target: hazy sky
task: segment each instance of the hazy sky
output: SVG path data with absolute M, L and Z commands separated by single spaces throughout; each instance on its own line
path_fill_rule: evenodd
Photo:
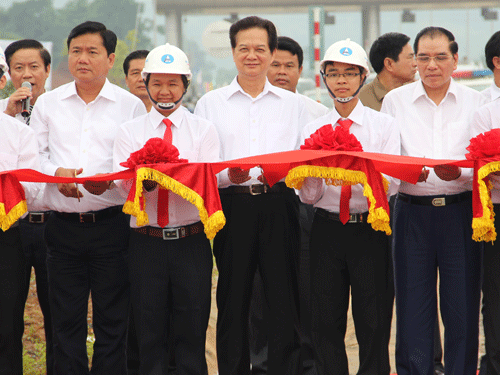
M 431 25 L 442 26 L 453 32 L 459 45 L 459 56 L 461 60 L 466 56 L 469 62 L 484 62 L 484 46 L 492 33 L 500 29 L 500 20 L 492 21 L 485 21 L 481 15 L 481 8 L 474 8 L 470 9 L 413 10 L 416 16 L 416 23 L 401 23 L 402 10 L 398 10 L 381 12 L 381 33 L 396 31 L 408 34 L 412 39 L 424 27 Z M 361 12 L 335 12 L 336 24 L 325 26 L 325 48 L 336 41 L 349 38 L 361 44 L 361 29 L 362 21 Z M 309 44 L 309 35 L 308 14 L 256 14 L 269 19 L 275 23 L 281 35 L 289 36 L 297 40 L 305 49 Z M 183 17 L 183 39 L 200 42 L 204 29 L 211 23 L 228 17 L 230 15 L 215 15 L 205 16 L 188 14 Z M 153 18 L 153 0 L 138 0 L 145 4 L 145 17 Z M 209 58 L 219 66 L 228 67 L 232 66 L 231 58 L 220 60 Z M 61 8 L 68 0 L 54 0 L 54 5 Z M 157 25 L 164 25 L 164 16 L 157 16 Z M 157 40 L 158 44 L 165 43 L 165 36 L 159 36 Z M 3 0 L 3 6 L 8 6 L 16 0 Z M 240 19 L 250 14 L 239 14 Z M 492 8 L 498 11 L 500 16 L 500 8 Z M 309 69 L 307 61 L 304 68 Z

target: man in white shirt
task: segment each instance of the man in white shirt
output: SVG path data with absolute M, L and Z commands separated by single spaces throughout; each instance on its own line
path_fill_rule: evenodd
M 168 192 L 168 224 L 162 228 L 157 219 L 159 192 L 156 182 L 148 181 L 144 183 L 149 226 L 138 227 L 135 218 L 131 218 L 130 227 L 129 262 L 132 306 L 134 313 L 140 353 L 140 375 L 165 373 L 169 363 L 169 349 L 175 349 L 177 373 L 206 374 L 205 344 L 211 301 L 211 279 L 213 262 L 210 243 L 206 236 L 196 206 L 175 194 Z M 212 123 L 191 113 L 181 106 L 183 97 L 192 75 L 186 55 L 177 47 L 167 44 L 153 49 L 148 55 L 142 73 L 153 107 L 149 114 L 137 118 L 122 125 L 116 139 L 114 149 L 114 170 L 122 170 L 120 163 L 126 161 L 130 154 L 140 149 L 150 138 L 159 137 L 171 142 L 179 151 L 180 157 L 192 162 L 213 162 L 219 159 L 219 142 L 216 130 Z M 129 181 L 120 181 L 119 186 L 128 194 L 131 186 Z M 169 290 L 172 294 L 172 304 L 168 303 Z M 171 312 L 173 316 L 173 326 L 169 325 Z M 175 343 L 175 347 L 170 348 L 168 343 Z
M 219 272 L 217 295 L 218 312 L 217 331 L 217 354 L 220 375 L 248 374 L 250 370 L 248 319 L 253 280 L 257 267 L 260 271 L 270 311 L 267 330 L 269 347 L 268 374 L 296 374 L 298 370 L 299 348 L 295 326 L 297 322 L 297 286 L 295 261 L 299 247 L 298 200 L 294 191 L 281 182 L 269 188 L 259 167 L 244 171 L 238 168 L 231 168 L 219 173 L 219 188 L 223 208 L 227 221 L 225 226 L 214 239 L 214 252 Z M 262 154 L 297 149 L 301 129 L 308 120 L 308 114 L 301 99 L 293 93 L 271 85 L 265 76 L 275 55 L 277 39 L 275 26 L 269 21 L 256 17 L 247 17 L 233 24 L 229 29 L 234 61 L 239 74 L 229 86 L 209 92 L 198 101 L 195 113 L 213 122 L 217 129 L 221 143 L 221 160 L 228 160 Z
M 144 67 L 145 61 L 149 51 L 145 50 L 136 50 L 127 55 L 123 63 L 123 68 L 125 75 L 125 82 L 130 92 L 142 100 L 148 112 L 150 112 L 152 105 L 141 74 Z
M 23 253 L 20 230 L 17 222 L 6 231 L 0 231 L 0 250 L 3 258 L 0 264 L 0 373 L 19 375 L 23 374 L 23 352 L 22 339 L 24 328 L 23 313 L 24 313 L 26 278 L 26 260 Z M 26 168 L 36 170 L 40 169 L 38 149 L 34 132 L 20 122 L 5 114 L 0 112 L 0 171 Z M 39 184 L 27 183 L 21 183 L 24 189 L 28 205 L 32 204 L 38 193 Z M 5 88 L 7 67 L 3 52 L 0 47 L 0 89 Z
M 489 87 L 482 91 L 482 93 L 486 98 L 488 102 L 493 101 L 500 97 L 500 30 L 499 32 L 494 33 L 488 41 L 485 47 L 485 57 L 486 63 L 489 69 L 493 72 L 493 76 L 494 80 Z
M 22 113 L 22 100 L 29 97 L 31 109 L 41 94 L 45 92 L 45 84 L 50 72 L 51 62 L 51 56 L 41 43 L 35 40 L 24 39 L 13 42 L 6 48 L 5 53 L 11 80 L 16 91 L 8 98 L 0 100 L 0 110 L 9 115 L 29 125 L 31 111 Z M 35 271 L 37 296 L 44 319 L 44 327 L 46 342 L 46 367 L 47 375 L 51 375 L 53 368 L 53 359 L 52 328 L 48 292 L 48 286 L 46 262 L 47 248 L 43 236 L 46 222 L 50 213 L 43 201 L 43 187 L 37 198 L 30 207 L 30 212 L 19 222 L 24 252 L 26 257 L 27 279 L 25 294 L 27 299 L 29 291 L 29 283 L 32 267 Z M 27 88 L 22 86 L 23 82 L 29 82 L 31 86 L 31 91 Z
M 478 319 L 480 292 L 482 246 L 472 240 L 472 170 L 452 166 L 440 165 L 431 170 L 423 169 L 417 184 L 401 183 L 395 206 L 394 247 L 394 263 L 396 292 L 397 330 L 396 365 L 398 374 L 431 374 L 433 370 L 434 325 L 437 308 L 437 271 L 439 270 L 441 315 L 446 328 L 444 358 L 446 373 L 467 374 L 477 372 L 478 334 Z M 400 127 L 402 155 L 440 159 L 463 159 L 470 139 L 470 128 L 473 112 L 484 103 L 484 97 L 476 91 L 454 82 L 451 77 L 458 63 L 458 46 L 452 33 L 440 27 L 427 27 L 416 36 L 414 44 L 420 80 L 393 90 L 386 95 L 381 110 L 393 116 Z
M 384 340 L 390 327 L 385 323 L 388 312 L 387 294 L 393 281 L 387 278 L 388 270 L 392 265 L 387 251 L 389 238 L 384 232 L 374 231 L 367 222 L 368 204 L 360 184 L 352 186 L 352 197 L 344 201 L 344 186 L 326 186 L 322 179 L 308 177 L 298 195 L 304 203 L 313 204 L 316 209 L 311 231 L 310 251 L 311 255 L 311 288 L 312 340 L 317 372 L 321 375 L 344 374 L 349 372 L 344 342 L 350 291 L 352 295 L 352 309 L 359 347 L 359 373 L 390 374 L 388 343 Z M 308 124 L 302 132 L 302 143 L 322 126 L 345 127 L 360 141 L 364 151 L 400 155 L 399 133 L 393 118 L 363 106 L 357 95 L 369 72 L 368 61 L 365 51 L 358 44 L 347 39 L 336 43 L 329 47 L 321 63 L 321 73 L 334 103 L 334 109 L 327 114 Z M 390 178 L 389 196 L 396 193 L 399 181 Z M 348 213 L 348 222 L 342 222 L 342 211 L 343 199 Z
M 302 374 L 315 373 L 310 339 L 310 320 L 309 297 L 310 293 L 309 256 L 309 236 L 314 210 L 312 206 L 299 202 L 301 237 L 300 255 L 298 259 L 299 269 L 300 330 Z M 268 81 L 273 85 L 298 94 L 304 102 L 311 119 L 315 119 L 327 113 L 329 109 L 322 104 L 304 95 L 297 93 L 296 89 L 303 67 L 303 51 L 300 45 L 294 40 L 285 36 L 279 36 L 277 50 L 267 74 Z M 252 374 L 267 374 L 267 359 L 268 355 L 266 321 L 268 314 L 268 310 L 262 285 L 262 278 L 257 270 L 255 277 L 252 294 L 252 299 L 250 309 L 250 352 L 252 367 Z
M 48 247 L 47 266 L 49 279 L 50 303 L 53 318 L 55 374 L 88 373 L 88 361 L 86 348 L 88 299 L 91 292 L 93 309 L 93 325 L 95 340 L 91 374 L 126 373 L 125 343 L 129 301 L 129 287 L 126 260 L 129 232 L 127 217 L 122 211 L 123 199 L 111 181 L 93 182 L 88 181 L 81 185 L 71 183 L 47 184 L 43 198 L 53 212 L 47 223 L 45 237 Z M 101 23 L 88 21 L 72 29 L 67 41 L 69 69 L 75 80 L 39 97 L 31 118 L 31 126 L 36 132 L 40 151 L 42 171 L 46 174 L 65 177 L 88 176 L 112 171 L 112 152 L 115 136 L 121 124 L 147 112 L 144 105 L 138 98 L 109 82 L 106 77 L 114 62 L 117 37 Z

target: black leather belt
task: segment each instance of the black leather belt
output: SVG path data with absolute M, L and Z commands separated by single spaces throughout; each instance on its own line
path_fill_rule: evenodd
M 230 186 L 226 188 L 219 189 L 219 194 L 243 194 L 258 195 L 268 193 L 281 193 L 286 191 L 289 189 L 284 182 L 279 182 L 271 187 L 266 184 L 255 184 L 247 186 L 240 186 L 236 185 Z
M 472 192 L 468 191 L 463 193 L 452 195 L 430 196 L 415 196 L 402 193 L 398 193 L 397 199 L 398 199 L 404 202 L 419 205 L 439 207 L 470 200 L 472 199 Z
M 366 223 L 367 221 L 368 216 L 368 212 L 363 212 L 365 213 L 350 213 L 348 223 Z M 340 217 L 339 213 L 331 212 L 321 208 L 316 208 L 316 213 L 321 216 L 328 219 L 338 221 L 340 221 Z
M 107 219 L 115 216 L 122 212 L 122 206 L 115 206 L 97 211 L 93 211 L 77 213 L 55 212 L 56 216 L 64 220 L 77 222 L 84 223 L 93 223 Z
M 161 238 L 164 240 L 174 240 L 184 238 L 195 234 L 204 233 L 204 226 L 201 221 L 185 226 L 173 228 L 161 228 L 148 226 L 136 228 L 131 228 L 136 232 L 141 234 L 159 238 Z
M 40 224 L 45 223 L 48 219 L 50 215 L 51 211 L 48 211 L 44 212 L 30 212 L 26 215 L 27 216 L 21 219 L 24 221 L 26 221 L 30 223 L 36 223 Z

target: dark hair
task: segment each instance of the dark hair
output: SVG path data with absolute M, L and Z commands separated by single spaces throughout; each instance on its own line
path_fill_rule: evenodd
M 296 55 L 298 59 L 299 67 L 299 68 L 302 67 L 303 61 L 303 51 L 300 45 L 294 40 L 288 37 L 284 36 L 280 36 L 279 38 L 278 36 L 278 43 L 277 48 L 278 50 L 282 50 L 290 52 L 292 55 Z
M 391 32 L 383 35 L 376 39 L 372 45 L 369 54 L 370 63 L 377 74 L 383 70 L 385 58 L 390 58 L 396 62 L 399 60 L 399 56 L 402 50 L 408 43 L 410 39 L 407 35 L 401 33 Z
M 117 41 L 117 37 L 115 33 L 110 30 L 106 29 L 105 25 L 99 22 L 93 21 L 87 21 L 72 29 L 68 37 L 67 42 L 67 46 L 69 50 L 71 40 L 76 37 L 87 34 L 98 34 L 102 37 L 103 45 L 106 49 L 108 56 L 115 52 Z
M 126 77 L 127 75 L 128 77 L 128 72 L 130 67 L 130 63 L 132 60 L 139 59 L 145 59 L 150 51 L 144 50 L 137 50 L 132 52 L 125 58 L 125 59 L 123 63 L 123 69 Z
M 440 35 L 446 36 L 449 42 L 449 46 L 450 52 L 454 55 L 458 53 L 458 45 L 453 34 L 445 28 L 439 27 L 430 26 L 423 29 L 418 33 L 415 39 L 414 44 L 414 51 L 416 55 L 418 52 L 418 44 L 421 37 L 427 36 L 431 38 L 434 38 Z
M 44 66 L 46 70 L 51 63 L 51 57 L 49 53 L 43 46 L 39 41 L 31 39 L 24 39 L 13 42 L 5 49 L 5 55 L 7 64 L 10 70 L 10 64 L 12 57 L 14 53 L 21 49 L 34 49 L 39 51 L 41 59 L 43 60 Z
M 493 57 L 497 57 L 496 56 L 500 57 L 500 31 L 496 31 L 491 37 L 488 41 L 485 47 L 485 53 L 486 63 L 489 69 L 493 71 L 495 67 L 493 63 Z
M 266 30 L 268 35 L 268 45 L 271 51 L 274 51 L 277 47 L 277 32 L 275 26 L 271 21 L 255 16 L 249 16 L 238 21 L 232 24 L 229 31 L 230 35 L 230 40 L 233 50 L 236 46 L 236 36 L 238 32 L 252 28 L 260 28 Z

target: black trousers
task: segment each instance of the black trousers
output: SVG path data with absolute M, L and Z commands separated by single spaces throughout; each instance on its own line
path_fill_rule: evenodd
M 18 226 L 5 231 L 7 232 L 0 231 L 0 375 L 22 375 L 23 371 L 22 358 L 23 347 L 22 346 L 22 338 L 24 327 L 23 315 L 25 302 L 24 295 L 26 279 L 25 275 L 26 271 L 25 263 L 25 259 L 22 248 L 19 228 Z
M 44 320 L 44 327 L 46 343 L 46 375 L 52 375 L 54 363 L 53 354 L 52 327 L 52 322 L 49 303 L 47 266 L 46 262 L 47 254 L 47 247 L 44 238 L 46 223 L 31 223 L 24 220 L 19 220 L 19 226 L 24 254 L 26 258 L 26 271 L 25 302 L 29 293 L 30 279 L 32 268 L 35 271 L 37 296 Z
M 359 368 L 356 374 L 373 374 L 388 375 L 390 371 L 388 346 L 385 340 L 389 326 L 386 324 L 388 313 L 388 303 L 387 296 L 393 280 L 388 277 L 391 264 L 388 252 L 388 238 L 385 233 L 373 230 L 368 223 L 348 223 L 344 226 L 341 222 L 325 218 L 316 212 L 312 226 L 310 247 L 311 257 L 311 295 L 312 317 L 312 339 L 317 371 L 319 375 L 349 374 L 347 357 L 345 349 L 345 339 L 350 293 L 352 297 L 352 312 L 359 349 Z
M 129 304 L 129 285 L 127 264 L 126 260 L 129 236 L 129 217 L 121 212 L 112 217 L 95 223 L 82 223 L 65 220 L 53 213 L 48 220 L 45 235 L 48 248 L 47 264 L 49 283 L 50 306 L 53 320 L 54 362 L 54 374 L 89 374 L 86 343 L 87 335 L 87 311 L 89 295 L 91 293 L 93 310 L 93 326 L 95 337 L 91 374 L 126 374 L 126 355 L 125 351 Z
M 176 240 L 165 240 L 140 234 L 132 230 L 130 238 L 130 264 L 131 298 L 139 346 L 140 375 L 163 375 L 168 373 L 169 361 L 169 345 L 173 341 L 176 363 L 176 375 L 207 375 L 207 366 L 205 356 L 205 344 L 211 304 L 211 279 L 213 264 L 210 242 L 203 233 Z M 172 300 L 169 305 L 169 289 L 171 290 Z M 171 325 L 170 316 L 174 319 Z M 168 310 L 172 305 L 172 312 Z
M 288 188 L 286 192 L 261 194 L 256 196 L 248 194 L 221 194 L 221 200 L 227 223 L 214 239 L 214 252 L 219 272 L 217 295 L 218 314 L 217 329 L 217 355 L 220 375 L 244 375 L 250 373 L 249 343 L 249 309 L 254 276 L 258 266 L 263 280 L 265 300 L 269 308 L 266 330 L 268 334 L 268 375 L 294 375 L 298 372 L 300 348 L 297 329 L 298 321 L 296 262 L 299 245 L 298 201 L 295 192 Z
M 313 356 L 311 337 L 310 278 L 310 258 L 309 251 L 310 233 L 315 210 L 313 206 L 299 202 L 300 241 L 301 243 L 298 262 L 298 273 L 300 332 L 300 349 L 301 374 L 306 375 L 315 375 L 316 373 Z M 269 313 L 269 309 L 265 300 L 262 278 L 258 269 L 254 278 L 252 295 L 250 307 L 250 356 L 252 367 L 252 375 L 263 375 L 267 374 L 267 363 L 268 353 L 266 323 Z
M 496 241 L 493 243 L 489 242 L 484 244 L 483 273 L 483 284 L 482 288 L 483 292 L 483 319 L 486 353 L 481 362 L 481 375 L 491 375 L 500 374 L 500 272 L 500 243 Z M 495 226 L 498 234 L 499 231 L 498 220 L 500 217 L 500 204 L 494 204 L 494 210 L 497 220 Z

